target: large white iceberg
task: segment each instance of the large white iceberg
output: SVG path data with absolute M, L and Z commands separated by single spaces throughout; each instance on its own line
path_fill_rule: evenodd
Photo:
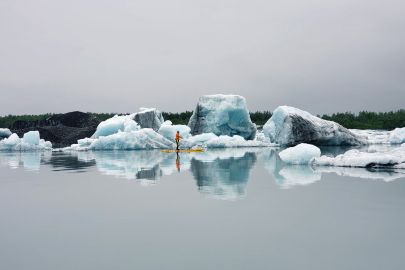
M 4 138 L 8 138 L 12 133 L 8 128 L 0 128 L 0 139 Z
M 303 165 L 310 164 L 314 158 L 320 157 L 321 153 L 320 149 L 317 147 L 313 145 L 302 143 L 300 144 L 286 149 L 280 152 L 279 155 L 282 161 L 288 164 L 301 165 Z
M 65 150 L 75 150 L 79 151 L 84 150 L 131 150 L 154 149 L 168 149 L 174 147 L 174 143 L 164 137 L 160 134 L 149 128 L 132 131 L 120 132 L 107 136 L 101 136 L 95 139 L 93 138 L 86 138 L 78 141 L 78 143 L 64 149 Z
M 401 128 L 397 128 L 390 132 L 389 140 L 391 144 L 400 144 L 405 143 L 405 127 Z
M 363 152 L 356 149 L 349 150 L 343 154 L 336 156 L 337 157 L 322 156 L 313 160 L 313 165 L 320 166 L 326 166 L 349 167 L 384 167 L 401 168 L 405 168 L 405 144 L 400 145 L 402 146 L 390 150 L 385 152 Z
M 293 107 L 285 106 L 280 106 L 273 112 L 272 116 L 263 127 L 264 134 L 269 138 L 272 143 L 291 146 L 301 143 L 308 143 L 316 145 L 358 145 L 365 144 L 366 142 L 365 138 L 356 135 L 349 130 L 334 122 L 321 119 L 305 111 Z
M 98 126 L 95 133 L 94 133 L 92 137 L 94 138 L 98 138 L 102 136 L 108 136 L 119 132 L 120 131 L 126 132 L 140 130 L 140 126 L 132 119 L 135 117 L 135 114 L 131 114 L 129 115 L 116 115 L 113 117 L 101 122 Z
M 223 95 L 219 94 L 217 95 L 207 95 L 200 97 L 197 106 L 190 119 L 188 125 L 191 129 L 191 134 L 196 135 L 206 133 L 213 133 L 218 136 L 223 135 L 233 136 L 234 135 L 238 135 L 248 140 L 252 140 L 255 138 L 256 130 L 256 125 L 251 121 L 245 98 L 238 95 Z
M 127 115 L 116 115 L 113 117 L 101 122 L 98 126 L 96 131 L 92 137 L 97 138 L 101 136 L 108 136 L 116 133 L 119 131 L 127 132 L 134 131 L 138 130 L 142 128 L 150 128 L 156 131 L 158 131 L 161 125 L 164 121 L 162 114 L 160 111 L 154 108 L 140 108 L 139 112 Z
M 0 141 L 0 151 L 28 151 L 47 150 L 51 150 L 52 146 L 51 142 L 40 139 L 40 135 L 38 131 L 30 131 L 24 134 L 23 138 L 19 138 L 17 134 L 14 133 L 7 138 Z

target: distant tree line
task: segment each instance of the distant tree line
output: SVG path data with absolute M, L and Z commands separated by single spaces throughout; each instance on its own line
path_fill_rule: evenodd
M 399 127 L 405 127 L 405 110 L 402 109 L 397 111 L 383 112 L 373 112 L 363 111 L 356 114 L 350 112 L 342 113 L 335 113 L 331 115 L 323 115 L 322 118 L 328 120 L 334 121 L 342 125 L 347 128 L 360 129 L 383 129 L 390 130 Z
M 187 125 L 190 118 L 193 112 L 194 111 L 184 111 L 186 112 L 174 113 L 166 112 L 162 112 L 162 113 L 164 120 L 169 120 L 174 124 Z
M 45 120 L 53 115 L 54 114 L 48 113 L 47 114 L 33 115 L 14 115 L 0 116 L 0 128 L 11 128 L 12 125 L 17 121 L 41 121 Z
M 399 127 L 405 127 L 405 110 L 402 110 L 386 112 L 373 112 L 363 111 L 357 114 L 349 112 L 343 113 L 335 113 L 331 115 L 326 115 L 318 116 L 324 119 L 334 121 L 348 128 L 365 129 L 385 129 L 390 130 Z M 45 120 L 52 116 L 58 114 L 46 113 L 48 114 L 32 115 L 14 115 L 0 116 L 0 128 L 10 128 L 16 120 L 29 121 L 38 121 Z M 162 113 L 165 120 L 170 120 L 174 124 L 182 124 L 187 125 L 190 118 L 193 112 L 191 111 L 187 111 L 183 112 L 177 113 L 164 112 Z M 264 125 L 272 115 L 270 111 L 258 111 L 254 112 L 250 112 L 250 116 L 253 122 L 260 126 Z M 91 113 L 101 121 L 103 121 L 115 115 L 117 113 Z

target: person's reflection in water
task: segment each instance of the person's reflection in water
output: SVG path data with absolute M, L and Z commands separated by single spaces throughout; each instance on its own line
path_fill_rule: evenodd
M 181 165 L 180 160 L 180 156 L 178 152 L 175 154 L 177 154 L 176 161 L 176 168 L 179 173 L 180 171 L 180 167 Z

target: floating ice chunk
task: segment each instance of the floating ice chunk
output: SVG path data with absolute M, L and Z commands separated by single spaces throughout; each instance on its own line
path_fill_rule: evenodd
M 218 136 L 212 133 L 203 133 L 203 134 L 192 136 L 186 139 L 181 141 L 181 143 L 182 147 L 187 148 L 191 148 L 194 146 L 198 145 L 202 147 L 206 148 L 208 143 L 212 140 L 214 140 L 218 138 Z
M 21 140 L 18 136 L 17 134 L 13 133 L 12 135 L 7 138 L 4 139 L 0 141 L 0 150 L 18 150 L 17 147 L 20 144 Z
M 199 146 L 206 148 L 225 148 L 248 147 L 263 147 L 274 146 L 268 143 L 254 140 L 246 140 L 242 137 L 237 135 L 231 137 L 226 135 L 218 136 L 212 133 L 206 133 L 194 136 L 193 136 L 181 141 L 181 147 L 188 148 Z
M 351 132 L 360 137 L 362 137 L 366 138 L 367 144 L 389 144 L 389 137 L 391 132 L 390 131 L 382 130 L 364 130 L 354 129 L 350 129 Z
M 38 145 L 40 140 L 40 135 L 38 131 L 29 131 L 23 135 L 23 142 L 27 144 L 36 145 Z
M 91 142 L 92 144 L 95 140 L 96 139 L 89 138 L 86 138 L 78 140 L 78 145 L 82 147 L 87 147 L 91 145 Z
M 151 129 L 141 129 L 137 131 L 129 132 L 120 132 L 107 136 L 102 136 L 96 139 L 92 138 L 86 138 L 78 141 L 78 144 L 74 144 L 62 150 L 67 151 L 103 150 L 127 150 L 131 149 L 135 150 L 144 149 L 163 149 L 174 148 L 175 146 L 173 142 L 174 133 L 181 128 L 164 124 L 161 128 L 160 132 L 164 134 L 165 136 L 156 132 Z M 181 135 L 187 137 L 180 141 L 180 148 L 183 149 L 206 148 L 225 148 L 248 147 L 262 147 L 275 146 L 271 144 L 259 141 L 248 141 L 239 136 L 217 136 L 211 133 L 204 134 L 193 136 L 189 135 L 187 126 L 181 126 L 185 128 L 185 130 Z
M 391 144 L 400 144 L 405 143 L 405 127 L 401 128 L 397 128 L 390 132 L 389 140 Z
M 190 127 L 189 127 L 185 125 L 172 125 L 172 122 L 170 121 L 165 121 L 160 127 L 158 131 L 158 133 L 164 136 L 165 138 L 174 142 L 175 140 L 176 132 L 179 131 L 184 140 L 190 137 L 190 131 L 191 131 Z
M 94 138 L 98 138 L 102 136 L 108 136 L 120 132 L 118 131 L 123 131 L 127 132 L 136 131 L 140 129 L 140 126 L 133 120 L 135 116 L 135 114 L 132 114 L 128 115 L 124 115 L 120 116 L 116 115 L 113 117 L 101 122 L 98 126 L 95 133 L 94 133 L 92 137 Z
M 354 167 L 392 167 L 401 168 L 405 162 L 405 145 L 400 145 L 402 146 L 385 152 L 362 152 L 356 149 L 353 149 L 335 157 L 322 156 L 314 159 L 313 165 L 322 166 Z
M 297 108 L 286 106 L 280 106 L 273 112 L 272 116 L 263 127 L 264 134 L 269 138 L 271 142 L 283 145 L 295 145 L 301 143 L 310 143 L 316 145 L 358 145 L 365 144 L 366 142 L 365 138 L 356 135 L 342 126 L 334 122 L 321 119 Z
M 52 143 L 39 138 L 39 131 L 31 131 L 24 134 L 23 139 L 19 138 L 17 134 L 14 133 L 7 138 L 0 141 L 0 151 L 27 151 L 48 150 L 52 150 Z
M 0 139 L 4 138 L 8 138 L 12 133 L 11 132 L 8 128 L 0 128 Z
M 164 149 L 173 148 L 174 146 L 173 142 L 170 141 L 152 129 L 146 128 L 135 131 L 129 132 L 120 132 L 107 136 L 102 136 L 92 142 L 88 148 L 92 150 L 129 150 L 152 149 Z
M 248 140 L 251 140 L 255 138 L 256 129 L 256 125 L 251 121 L 245 98 L 238 95 L 219 95 L 207 95 L 200 97 L 196 108 L 191 117 L 188 125 L 191 129 L 191 134 L 196 135 L 206 133 L 213 133 L 218 136 L 223 135 L 233 136 L 234 135 L 238 135 Z
M 69 147 L 62 148 L 62 151 L 85 151 L 89 150 L 90 145 L 95 141 L 99 139 L 89 138 L 85 138 L 83 139 L 79 139 L 77 144 L 73 144 Z
M 321 153 L 320 149 L 314 145 L 302 143 L 298 145 L 293 147 L 288 148 L 280 152 L 279 155 L 282 161 L 288 164 L 302 165 L 309 164 L 310 164 L 313 159 L 317 157 L 320 157 Z

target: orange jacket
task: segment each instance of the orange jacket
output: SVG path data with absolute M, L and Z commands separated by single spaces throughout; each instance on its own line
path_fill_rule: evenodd
M 182 140 L 182 135 L 181 137 L 180 133 L 176 133 L 175 141 L 176 139 L 176 141 L 180 141 L 181 138 Z

